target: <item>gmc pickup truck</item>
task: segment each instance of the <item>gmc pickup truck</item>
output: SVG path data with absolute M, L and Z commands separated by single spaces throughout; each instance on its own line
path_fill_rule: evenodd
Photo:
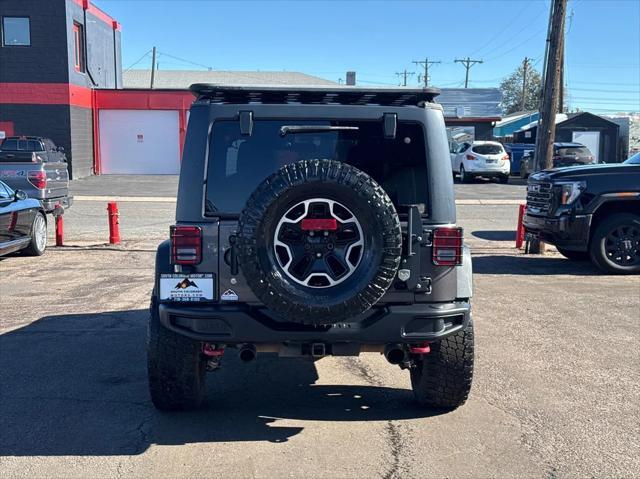
M 65 209 L 72 205 L 73 197 L 69 196 L 69 177 L 66 158 L 63 148 L 57 147 L 50 139 L 38 137 L 7 137 L 0 146 L 0 179 L 14 190 L 22 190 L 31 198 L 39 200 L 47 213 L 53 213 L 58 205 Z

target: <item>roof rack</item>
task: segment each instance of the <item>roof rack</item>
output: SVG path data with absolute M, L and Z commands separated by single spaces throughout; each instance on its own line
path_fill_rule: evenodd
M 249 103 L 277 104 L 288 103 L 358 105 L 414 106 L 426 102 L 433 102 L 435 97 L 440 94 L 440 90 L 435 88 L 379 88 L 337 87 L 255 86 L 226 86 L 204 83 L 197 83 L 190 86 L 190 91 L 199 99 L 205 99 L 218 103 L 244 104 Z

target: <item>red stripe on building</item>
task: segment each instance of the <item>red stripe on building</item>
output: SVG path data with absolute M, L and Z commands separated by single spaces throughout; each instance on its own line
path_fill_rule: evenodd
M 120 30 L 120 25 L 117 21 L 100 9 L 94 5 L 88 0 L 73 0 L 74 4 L 75 3 L 94 16 L 102 21 L 106 23 L 114 29 Z
M 91 93 L 91 89 L 70 84 L 64 83 L 0 83 L 0 104 L 29 104 L 52 105 L 68 105 L 88 108 L 92 108 Z

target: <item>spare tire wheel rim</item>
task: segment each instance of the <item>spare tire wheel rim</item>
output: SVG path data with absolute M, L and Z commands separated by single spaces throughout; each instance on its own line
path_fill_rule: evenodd
M 337 201 L 325 198 L 313 198 L 299 202 L 288 210 L 280 219 L 275 229 L 273 245 L 276 259 L 285 276 L 296 283 L 311 288 L 328 288 L 339 284 L 351 277 L 362 260 L 364 249 L 364 237 L 361 225 L 356 216 L 346 207 Z

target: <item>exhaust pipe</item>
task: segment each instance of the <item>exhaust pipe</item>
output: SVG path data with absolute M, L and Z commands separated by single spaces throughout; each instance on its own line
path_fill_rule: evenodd
M 239 356 L 241 361 L 245 362 L 249 362 L 255 359 L 257 354 L 255 346 L 252 344 L 246 344 L 248 345 L 243 345 L 239 352 Z
M 405 351 L 400 344 L 389 344 L 385 346 L 384 355 L 387 360 L 390 364 L 398 365 L 406 361 L 407 356 Z

